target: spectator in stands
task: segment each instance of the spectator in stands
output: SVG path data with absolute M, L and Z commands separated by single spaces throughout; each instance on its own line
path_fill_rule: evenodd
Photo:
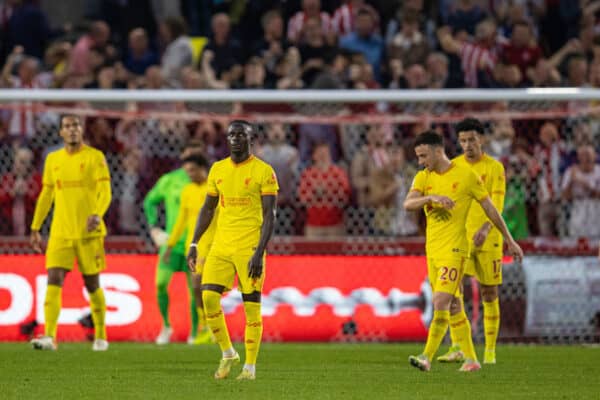
M 529 82 L 531 86 L 536 87 L 556 87 L 560 86 L 561 82 L 561 78 L 560 74 L 556 68 L 546 59 L 540 58 L 533 69 L 530 68 L 527 73 L 527 77 Z
M 532 32 L 532 29 L 529 23 L 525 21 L 518 21 L 513 26 L 510 41 L 502 46 L 501 55 L 501 59 L 504 64 L 515 65 L 519 68 L 522 78 L 525 79 L 530 74 L 530 70 L 534 68 L 539 60 L 542 56 L 542 52 L 537 44 Z
M 567 63 L 567 75 L 564 81 L 563 86 L 572 87 L 581 87 L 588 86 L 588 63 L 586 59 L 583 55 L 574 55 L 570 57 Z
M 297 214 L 296 206 L 296 189 L 298 181 L 299 169 L 299 154 L 297 149 L 286 141 L 286 130 L 283 124 L 279 123 L 272 123 L 266 127 L 267 141 L 262 147 L 260 151 L 257 155 L 272 166 L 276 173 L 280 187 L 277 199 L 278 212 L 283 218 L 278 218 L 276 230 L 275 232 L 280 234 L 285 233 L 295 233 L 291 226 L 285 226 L 292 221 Z
M 365 61 L 361 61 L 350 64 L 348 72 L 350 82 L 349 83 L 350 87 L 354 89 L 364 90 L 369 89 L 378 89 L 380 86 L 375 78 L 372 66 Z M 373 111 L 374 104 L 370 103 L 365 103 L 363 104 L 356 104 L 350 105 L 350 108 L 355 111 L 368 112 Z
M 129 33 L 128 40 L 128 48 L 123 60 L 124 65 L 131 74 L 139 76 L 143 75 L 148 67 L 159 64 L 159 59 L 157 54 L 150 48 L 147 33 L 143 28 L 135 28 Z
M 117 75 L 116 68 L 113 66 L 103 66 L 99 71 L 97 75 L 95 80 L 85 85 L 85 89 L 101 89 L 105 90 L 116 89 L 122 89 L 126 88 L 126 82 L 118 80 Z
M 298 47 L 302 65 L 302 79 L 305 86 L 311 86 L 313 81 L 319 73 L 323 71 L 326 65 L 334 59 L 336 52 L 335 48 L 327 44 L 326 38 L 320 22 L 317 18 L 309 18 L 304 25 L 303 34 Z
M 393 38 L 391 42 L 388 46 L 387 56 L 391 58 L 398 58 L 402 61 L 403 65 L 408 67 L 413 64 L 424 64 L 430 49 L 425 34 L 420 31 L 419 26 L 419 15 L 414 12 L 405 12 L 402 16 L 402 22 L 401 29 Z
M 244 67 L 243 87 L 249 89 L 262 89 L 266 88 L 265 80 L 266 78 L 266 71 L 262 60 L 258 57 L 252 57 Z
M 376 233 L 391 236 L 406 236 L 418 234 L 417 217 L 415 213 L 406 211 L 402 205 L 417 172 L 415 167 L 406 162 L 404 148 L 400 146 L 395 146 L 390 149 L 389 162 L 381 168 L 375 170 L 370 185 L 370 204 L 376 208 L 373 222 Z
M 107 160 L 112 159 L 114 155 L 118 154 L 120 150 L 120 147 L 115 135 L 113 122 L 104 117 L 96 117 L 86 120 L 86 138 L 89 145 L 105 153 Z
M 345 234 L 344 221 L 344 209 L 348 205 L 350 193 L 350 185 L 346 171 L 333 163 L 329 146 L 324 142 L 316 145 L 313 151 L 313 164 L 302 172 L 298 190 L 298 197 L 302 205 L 306 207 L 307 217 L 304 234 L 310 238 L 339 236 Z
M 453 88 L 458 87 L 450 80 L 449 71 L 449 63 L 448 58 L 443 52 L 435 52 L 428 54 L 425 63 L 427 73 L 429 77 L 429 88 L 436 89 Z
M 36 198 L 41 188 L 41 176 L 35 169 L 33 164 L 34 156 L 32 151 L 27 148 L 21 147 L 14 151 L 12 170 L 0 177 L 0 214 L 2 223 L 0 225 L 0 233 L 5 234 L 23 236 L 28 234 L 35 207 Z
M 42 86 L 37 78 L 39 70 L 39 63 L 35 58 L 27 56 L 23 56 L 24 49 L 17 45 L 9 56 L 3 68 L 1 77 L 2 87 L 7 87 L 13 89 L 32 89 L 41 88 Z M 9 131 L 9 135 L 26 140 L 30 140 L 36 135 L 35 124 L 35 115 L 32 102 L 13 103 L 16 108 L 10 112 Z M 12 70 L 18 62 L 16 77 L 12 74 Z
M 438 30 L 438 37 L 441 47 L 445 52 L 459 56 L 464 74 L 465 86 L 473 88 L 478 87 L 478 70 L 483 70 L 490 75 L 497 61 L 496 46 L 496 25 L 493 19 L 487 19 L 477 24 L 475 31 L 475 43 L 471 43 L 465 40 L 453 37 L 449 27 L 443 27 Z
M 373 7 L 365 2 L 365 0 L 346 0 L 340 7 L 336 9 L 333 15 L 331 23 L 332 24 L 331 28 L 333 33 L 339 37 L 355 32 L 357 15 L 359 10 L 368 10 L 372 15 L 375 22 L 375 30 L 379 32 L 379 15 Z
M 570 203 L 570 216 L 568 222 L 568 230 L 569 236 L 576 238 L 581 237 L 591 237 L 596 238 L 600 237 L 600 165 L 596 163 L 596 151 L 591 145 L 584 145 L 577 148 L 577 163 L 568 168 L 564 175 L 562 183 L 562 199 Z
M 501 159 L 509 156 L 512 151 L 513 142 L 515 138 L 515 131 L 511 121 L 508 119 L 500 119 L 491 123 L 491 129 L 492 133 L 488 142 L 485 146 L 485 152 L 495 159 Z
M 505 164 L 506 186 L 506 191 L 503 214 L 503 217 L 511 234 L 515 240 L 526 239 L 529 235 L 527 211 L 527 189 L 526 184 L 527 180 L 526 175 L 522 173 L 523 169 L 523 165 L 517 156 L 511 156 Z
M 72 50 L 69 67 L 69 73 L 74 75 L 83 76 L 87 76 L 93 71 L 92 67 L 91 52 L 94 49 L 107 58 L 114 57 L 115 51 L 113 47 L 109 45 L 109 41 L 111 33 L 110 28 L 104 21 L 94 21 L 90 27 L 89 32 L 79 38 Z
M 331 29 L 331 16 L 326 12 L 321 10 L 321 5 L 320 0 L 302 0 L 302 10 L 298 12 L 289 20 L 288 25 L 287 36 L 290 43 L 295 45 L 299 43 L 304 34 L 306 22 L 314 18 L 316 18 L 321 27 L 321 30 L 326 37 L 330 35 Z
M 300 157 L 300 167 L 304 168 L 310 164 L 314 159 L 313 155 L 315 147 L 320 144 L 327 143 L 332 156 L 333 162 L 338 162 L 340 154 L 336 126 L 329 124 L 303 123 L 298 126 L 298 146 Z
M 263 15 L 261 21 L 264 33 L 263 38 L 258 41 L 253 47 L 252 54 L 263 59 L 266 70 L 269 75 L 274 75 L 276 66 L 279 60 L 284 56 L 290 45 L 285 38 L 284 28 L 285 24 L 280 12 L 276 10 L 271 10 Z
M 370 204 L 370 193 L 373 183 L 373 177 L 377 170 L 386 168 L 390 163 L 390 154 L 389 149 L 392 139 L 391 127 L 389 125 L 377 124 L 374 124 L 363 127 L 367 130 L 367 141 L 354 156 L 351 161 L 350 175 L 353 188 L 355 192 L 357 205 L 363 208 L 368 208 Z
M 159 66 L 155 65 L 147 68 L 143 79 L 141 88 L 145 89 L 156 90 L 164 89 L 168 87 L 167 83 L 163 75 L 163 71 Z M 130 109 L 133 111 L 140 111 L 149 112 L 153 111 L 174 112 L 178 110 L 178 104 L 173 102 L 167 102 L 157 99 L 156 101 L 135 103 L 135 107 L 131 106 Z
M 404 88 L 409 89 L 426 89 L 429 85 L 429 78 L 425 69 L 421 64 L 413 64 L 406 69 L 404 76 L 405 80 L 405 84 Z
M 590 146 L 594 147 L 594 140 L 592 130 L 592 124 L 585 120 L 573 119 L 575 120 L 569 121 L 567 132 L 571 132 L 567 137 L 568 153 L 564 159 L 564 163 L 561 165 L 561 169 L 566 169 L 577 162 L 578 159 L 577 152 L 580 147 L 591 145 Z
M 538 213 L 537 217 L 539 229 L 539 234 L 543 236 L 553 236 L 557 234 L 557 223 L 559 210 L 560 188 L 560 181 L 561 177 L 560 168 L 564 155 L 564 146 L 560 139 L 557 126 L 551 122 L 546 122 L 541 127 L 539 131 L 539 142 L 535 145 L 534 152 L 534 157 L 540 163 L 541 171 L 538 181 L 537 206 Z
M 302 74 L 301 57 L 299 52 L 296 47 L 291 47 L 288 51 L 278 62 L 275 68 L 275 76 L 270 79 L 275 79 L 275 85 L 277 89 L 299 89 L 303 87 L 304 83 L 301 78 Z
M 397 58 L 390 58 L 388 61 L 388 66 L 387 71 L 389 80 L 387 84 L 387 88 L 392 89 L 397 89 L 401 88 L 405 86 L 404 71 L 404 65 L 401 59 Z
M 226 88 L 230 87 L 238 81 L 243 75 L 243 66 L 244 61 L 243 57 L 244 51 L 239 43 L 230 36 L 231 24 L 229 16 L 223 13 L 218 13 L 213 16 L 211 21 L 212 35 L 209 42 L 204 49 L 201 60 L 201 70 L 209 86 L 218 89 Z
M 356 23 L 356 27 L 354 31 L 340 38 L 339 46 L 343 49 L 362 54 L 366 60 L 371 65 L 376 80 L 381 81 L 381 63 L 383 59 L 385 49 L 383 40 L 379 34 L 375 32 L 375 20 L 372 13 L 365 9 L 361 9 L 357 11 Z
M 165 46 L 161 61 L 162 73 L 165 80 L 170 87 L 180 87 L 180 70 L 184 67 L 192 64 L 192 51 L 190 39 L 187 35 L 187 27 L 185 21 L 179 17 L 168 17 L 159 26 L 160 35 L 162 42 Z
M 402 25 L 402 21 L 404 14 L 409 13 L 417 15 L 419 18 L 419 31 L 424 32 L 434 25 L 432 19 L 432 14 L 424 10 L 424 2 L 421 0 L 410 0 L 402 2 L 401 4 L 395 4 L 395 9 L 393 13 L 387 13 L 380 8 L 380 15 L 386 16 L 389 15 L 393 15 L 387 23 L 385 34 L 385 39 L 386 47 L 389 47 L 397 33 L 400 32 Z M 436 6 L 435 4 L 431 3 L 430 6 Z M 431 45 L 431 40 L 428 41 Z
M 32 56 L 39 60 L 43 58 L 45 48 L 53 33 L 50 28 L 47 16 L 40 8 L 36 1 L 20 0 L 7 0 L 11 7 L 11 14 L 7 23 L 7 36 L 6 41 L 8 49 L 12 49 L 16 46 L 22 46 L 26 55 Z
M 479 6 L 475 0 L 458 0 L 452 2 L 453 5 L 445 23 L 450 26 L 455 34 L 456 33 L 465 32 L 472 36 L 477 36 L 475 27 L 487 17 L 486 12 Z
M 319 89 L 342 89 L 346 88 L 348 84 L 347 79 L 348 79 L 349 59 L 343 52 L 338 52 L 331 62 L 326 64 L 324 68 L 315 78 L 310 88 Z
M 198 122 L 198 124 L 194 130 L 192 138 L 204 144 L 206 149 L 203 152 L 211 164 L 213 162 L 221 159 L 227 157 L 229 151 L 227 145 L 224 129 L 222 124 L 217 121 L 207 119 L 203 119 Z
M 122 234 L 139 234 L 141 230 L 142 210 L 140 204 L 142 200 L 141 175 L 141 168 L 142 156 L 139 150 L 135 149 L 131 149 L 121 156 L 121 173 L 122 171 L 121 179 L 117 180 L 116 184 L 115 197 L 118 201 L 118 231 Z
M 58 41 L 51 44 L 46 50 L 44 58 L 45 71 L 40 74 L 40 82 L 43 87 L 56 88 L 60 88 L 68 77 L 68 64 L 72 47 L 70 43 L 66 41 Z

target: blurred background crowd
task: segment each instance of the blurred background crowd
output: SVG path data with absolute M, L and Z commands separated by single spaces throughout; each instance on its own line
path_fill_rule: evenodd
M 600 87 L 600 1 L 580 0 L 189 0 L 0 0 L 0 40 L 1 86 L 5 88 L 126 89 L 420 89 L 469 88 Z M 228 155 L 224 135 L 227 114 L 276 113 L 306 116 L 288 124 L 272 119 L 260 120 L 255 152 L 275 167 L 282 186 L 277 234 L 317 237 L 345 235 L 421 236 L 423 218 L 404 212 L 400 206 L 416 171 L 410 138 L 424 129 L 435 128 L 446 135 L 449 155 L 457 155 L 458 149 L 452 119 L 434 123 L 426 116 L 477 111 L 503 116 L 487 119 L 486 152 L 504 162 L 507 176 L 505 215 L 516 239 L 538 236 L 600 237 L 600 127 L 597 112 L 576 113 L 595 103 L 539 104 L 535 107 L 564 113 L 511 117 L 511 112 L 526 106 L 499 101 L 478 107 L 437 103 L 396 105 L 381 103 L 294 106 L 283 104 L 212 104 L 156 101 L 141 103 L 53 103 L 59 106 L 95 111 L 85 118 L 87 142 L 105 152 L 113 174 L 114 203 L 106 217 L 111 234 L 139 235 L 145 232 L 140 201 L 161 174 L 177 166 L 180 152 L 189 141 L 199 143 L 212 161 Z M 59 114 L 36 103 L 0 103 L 0 235 L 27 235 L 46 153 L 60 146 L 56 131 Z M 411 115 L 423 118 L 406 123 L 378 122 L 311 122 L 311 115 L 343 116 L 352 115 Z M 210 113 L 211 118 L 177 119 L 177 113 Z

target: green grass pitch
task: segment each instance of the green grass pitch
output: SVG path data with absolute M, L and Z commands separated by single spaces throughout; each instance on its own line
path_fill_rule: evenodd
M 107 353 L 93 353 L 89 344 L 62 343 L 58 352 L 33 351 L 27 343 L 1 343 L 0 348 L 0 399 L 206 399 L 210 400 L 233 399 L 355 399 L 368 400 L 391 399 L 600 399 L 600 347 L 503 345 L 497 350 L 498 365 L 486 366 L 476 373 L 458 373 L 458 364 L 433 364 L 432 372 L 424 373 L 408 366 L 407 355 L 419 353 L 423 344 L 262 344 L 256 381 L 237 382 L 234 378 L 242 367 L 237 367 L 225 381 L 215 381 L 212 376 L 220 355 L 217 346 L 190 346 L 177 344 L 160 347 L 151 344 L 113 343 Z M 243 347 L 237 343 L 236 347 L 243 356 Z

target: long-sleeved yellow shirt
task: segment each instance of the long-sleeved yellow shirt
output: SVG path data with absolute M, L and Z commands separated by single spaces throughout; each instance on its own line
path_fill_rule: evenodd
M 87 220 L 89 216 L 94 215 L 103 216 L 109 207 L 111 200 L 110 174 L 104 155 L 97 149 L 84 145 L 80 150 L 70 155 L 64 148 L 50 153 L 46 159 L 43 176 L 43 188 L 38 198 L 31 227 L 32 230 L 39 230 L 51 207 L 54 202 L 54 212 L 50 232 L 50 236 L 68 239 L 79 239 L 102 236 L 106 236 L 106 228 L 103 220 L 93 232 L 87 232 Z
M 169 237 L 167 245 L 173 248 L 185 231 L 187 231 L 185 245 L 186 252 L 191 243 L 199 213 L 205 201 L 208 189 L 208 183 L 198 184 L 193 182 L 186 185 L 181 192 L 181 199 L 179 211 L 177 219 Z M 210 225 L 200 239 L 198 243 L 197 254 L 206 256 L 214 238 L 218 216 L 218 208 L 217 208 Z

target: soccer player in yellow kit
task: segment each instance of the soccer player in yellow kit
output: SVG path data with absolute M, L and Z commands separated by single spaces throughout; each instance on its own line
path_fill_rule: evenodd
M 454 298 L 460 295 L 460 285 L 469 251 L 469 246 L 466 236 L 466 218 L 473 199 L 479 203 L 487 216 L 502 233 L 507 243 L 509 251 L 518 259 L 522 258 L 522 250 L 510 234 L 503 219 L 494 206 L 479 177 L 469 168 L 450 161 L 447 157 L 444 150 L 443 138 L 435 131 L 427 131 L 418 135 L 415 142 L 415 151 L 419 164 L 426 168 L 415 175 L 412 187 L 404 203 L 405 210 L 415 211 L 424 208 L 427 220 L 426 241 L 426 248 L 429 279 L 433 289 L 433 303 L 434 313 L 423 353 L 417 356 L 410 356 L 409 361 L 411 365 L 424 371 L 430 371 L 431 362 L 446 332 L 449 323 L 455 327 L 456 339 L 466 358 L 459 371 L 475 371 L 481 368 L 474 350 L 469 322 L 462 312 L 450 316 L 450 306 Z
M 218 205 L 219 215 L 214 241 L 204 265 L 202 279 L 202 295 L 208 324 L 222 352 L 222 358 L 215 374 L 215 379 L 222 379 L 228 376 L 233 365 L 239 363 L 240 359 L 231 342 L 220 302 L 222 293 L 232 287 L 236 274 L 244 305 L 246 318 L 245 339 L 246 357 L 244 367 L 236 379 L 245 380 L 254 380 L 256 375 L 256 363 L 262 335 L 261 294 L 265 277 L 265 252 L 267 244 L 273 233 L 276 210 L 276 200 L 279 187 L 274 170 L 270 165 L 252 155 L 251 146 L 254 127 L 247 121 L 237 120 L 230 123 L 227 132 L 227 140 L 231 156 L 213 164 L 208 177 L 208 194 L 198 218 L 188 257 L 189 268 L 194 269 L 198 251 L 194 245 L 207 230 Z
M 496 340 L 498 335 L 500 323 L 500 310 L 498 298 L 498 287 L 502 282 L 502 267 L 503 245 L 502 235 L 492 224 L 478 204 L 472 204 L 467 217 L 466 233 L 470 249 L 470 256 L 466 263 L 465 274 L 475 276 L 481 286 L 481 295 L 483 299 L 484 330 L 485 338 L 484 364 L 495 364 L 496 360 L 495 354 Z M 505 191 L 505 176 L 503 164 L 484 153 L 482 147 L 482 140 L 484 133 L 484 128 L 479 120 L 471 118 L 467 118 L 457 124 L 455 128 L 463 154 L 452 160 L 457 165 L 471 168 L 481 180 L 485 189 L 499 213 L 503 211 Z M 452 345 L 447 354 L 438 357 L 438 361 L 445 362 L 462 362 L 463 354 L 455 339 L 455 330 L 450 324 L 450 333 L 452 340 Z M 451 315 L 458 313 L 464 313 L 464 305 L 461 297 L 454 300 L 450 309 Z
M 102 219 L 111 202 L 110 176 L 104 155 L 99 151 L 83 143 L 83 129 L 80 117 L 73 115 L 62 115 L 60 121 L 60 135 L 64 141 L 64 147 L 49 154 L 46 158 L 43 175 L 43 188 L 38 198 L 32 223 L 30 241 L 33 249 L 42 252 L 42 239 L 40 229 L 53 203 L 54 211 L 46 252 L 46 265 L 48 277 L 44 306 L 45 332 L 43 336 L 33 339 L 31 343 L 35 349 L 56 350 L 56 333 L 61 304 L 62 285 L 66 274 L 72 270 L 76 259 L 90 298 L 90 307 L 95 329 L 95 338 L 92 349 L 96 351 L 108 350 L 105 322 L 106 307 L 103 289 L 99 286 L 99 273 L 105 269 L 104 237 L 106 233 L 106 228 Z
M 185 250 L 191 245 L 193 237 L 198 214 L 206 198 L 208 188 L 207 177 L 209 165 L 206 159 L 200 155 L 192 155 L 182 159 L 182 168 L 192 181 L 182 189 L 179 211 L 167 243 L 167 247 L 162 257 L 165 264 L 169 264 L 172 249 L 176 246 L 182 236 L 186 231 Z M 192 344 L 203 344 L 212 342 L 212 335 L 206 325 L 206 319 L 202 301 L 201 282 L 202 269 L 214 237 L 218 215 L 215 215 L 207 230 L 202 236 L 199 242 L 195 244 L 197 248 L 197 255 L 195 273 L 192 277 L 192 281 L 199 321 L 199 331 Z

